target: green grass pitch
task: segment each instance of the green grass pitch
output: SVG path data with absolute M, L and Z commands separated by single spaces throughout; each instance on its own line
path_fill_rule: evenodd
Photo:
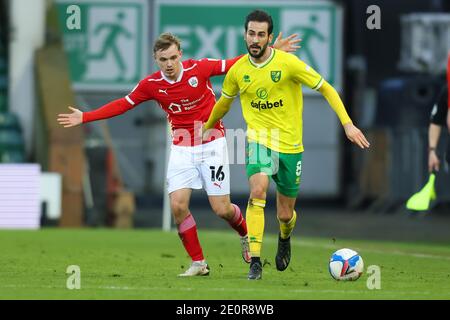
M 83 229 L 77 230 L 46 229 L 37 231 L 0 231 L 0 299 L 195 299 L 420 299 L 450 299 L 450 244 L 404 243 L 314 238 L 304 238 L 297 234 L 293 236 L 291 265 L 283 272 L 277 271 L 274 263 L 277 241 L 276 235 L 265 234 L 261 258 L 266 259 L 262 281 L 247 281 L 248 265 L 244 263 L 240 255 L 240 247 L 237 235 L 231 230 L 224 231 L 198 230 L 206 258 L 211 268 L 211 275 L 207 277 L 178 278 L 177 274 L 189 267 L 189 262 L 176 232 L 165 232 L 150 229 L 127 230 Z M 356 282 L 339 282 L 332 279 L 328 272 L 328 260 L 333 251 L 345 247 L 357 250 L 363 258 L 365 266 L 378 265 L 381 269 L 381 290 L 369 290 L 366 285 L 369 275 L 365 274 Z M 66 285 L 69 275 L 66 271 L 69 265 L 79 265 L 81 272 L 81 289 L 68 290 Z

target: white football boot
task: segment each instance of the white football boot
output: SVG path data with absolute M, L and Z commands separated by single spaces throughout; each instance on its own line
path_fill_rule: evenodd
M 204 260 L 202 261 L 197 261 L 193 262 L 189 268 L 184 273 L 177 275 L 180 277 L 200 276 L 205 276 L 209 275 L 210 270 L 206 262 Z

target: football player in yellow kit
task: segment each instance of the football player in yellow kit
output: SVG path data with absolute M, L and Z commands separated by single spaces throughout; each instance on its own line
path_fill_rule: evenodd
M 369 147 L 369 143 L 362 132 L 353 124 L 336 90 L 313 69 L 295 56 L 269 47 L 273 37 L 273 25 L 272 18 L 265 11 L 255 10 L 247 16 L 245 24 L 245 37 L 248 53 L 236 62 L 225 77 L 221 97 L 217 102 L 208 120 L 203 126 L 204 136 L 208 135 L 207 130 L 212 128 L 230 109 L 234 98 L 239 94 L 244 118 L 247 124 L 248 146 L 246 156 L 246 169 L 250 187 L 250 196 L 246 212 L 251 259 L 250 269 L 248 279 L 257 280 L 262 278 L 262 266 L 260 257 L 264 227 L 264 210 L 270 175 L 277 185 L 277 215 L 280 225 L 276 266 L 279 271 L 285 270 L 289 264 L 291 255 L 290 236 L 295 224 L 297 215 L 294 209 L 300 183 L 303 147 L 302 138 L 302 111 L 303 107 L 302 84 L 320 92 L 326 99 L 339 118 L 349 140 L 363 149 Z

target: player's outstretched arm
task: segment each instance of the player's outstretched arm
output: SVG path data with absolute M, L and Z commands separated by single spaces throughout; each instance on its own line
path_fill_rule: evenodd
M 450 109 L 449 107 L 447 114 L 447 127 L 449 134 L 450 132 Z
M 363 149 L 368 148 L 370 147 L 370 143 L 369 143 L 364 135 L 361 131 L 361 130 L 354 126 L 352 122 L 346 123 L 348 124 L 343 125 L 346 135 L 349 140 Z
M 282 32 L 280 32 L 277 37 L 274 43 L 273 48 L 281 50 L 287 52 L 294 52 L 298 49 L 302 47 L 298 45 L 301 41 L 301 39 L 294 39 L 299 35 L 297 34 L 293 34 L 289 36 L 286 38 L 282 38 Z
M 436 148 L 438 143 L 441 132 L 441 126 L 438 125 L 433 123 L 430 123 L 428 135 L 429 144 L 428 153 L 428 168 L 429 172 L 435 171 L 439 171 L 440 163 L 440 161 L 438 157 L 436 152 Z
M 118 99 L 110 102 L 103 106 L 97 109 L 91 111 L 85 112 L 81 112 L 80 110 L 70 107 L 69 107 L 73 112 L 69 114 L 59 114 L 57 120 L 59 123 L 65 127 L 70 127 L 78 125 L 82 123 L 111 118 L 124 113 L 131 109 L 140 103 L 141 101 L 131 103 L 129 97 L 127 97 Z M 143 98 L 142 101 L 145 101 Z
M 286 38 L 282 38 L 282 33 L 280 32 L 273 46 L 276 49 L 281 50 L 287 52 L 293 52 L 302 47 L 297 44 L 301 42 L 301 39 L 295 39 L 299 34 L 292 34 Z M 245 55 L 243 54 L 236 57 L 232 58 L 226 60 L 225 69 L 222 65 L 219 60 L 216 61 L 217 65 L 213 68 L 211 70 L 210 76 L 221 75 L 226 74 L 231 67 L 240 59 Z
M 231 107 L 232 103 L 234 99 L 232 98 L 227 98 L 222 95 L 220 99 L 216 102 L 210 115 L 208 120 L 205 123 L 202 128 L 202 135 L 205 140 L 205 131 L 213 128 L 217 122 L 225 116 L 229 111 Z
M 78 109 L 77 109 L 70 106 L 68 108 L 73 111 L 71 112 L 73 113 L 65 114 L 59 114 L 57 120 L 58 121 L 60 125 L 64 126 L 65 128 L 70 127 L 76 126 L 82 123 L 82 116 L 83 112 Z
M 322 85 L 319 90 L 326 99 L 332 108 L 338 116 L 344 128 L 346 136 L 352 142 L 358 145 L 361 149 L 369 148 L 370 144 L 367 140 L 363 133 L 353 124 L 337 92 L 328 82 L 324 81 Z

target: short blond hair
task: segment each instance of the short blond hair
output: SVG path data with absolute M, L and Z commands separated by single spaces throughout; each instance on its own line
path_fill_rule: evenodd
M 181 47 L 181 41 L 174 35 L 168 32 L 164 33 L 162 33 L 155 42 L 153 48 L 153 52 L 155 55 L 157 51 L 162 50 L 167 50 L 171 45 L 175 44 L 180 51 Z

